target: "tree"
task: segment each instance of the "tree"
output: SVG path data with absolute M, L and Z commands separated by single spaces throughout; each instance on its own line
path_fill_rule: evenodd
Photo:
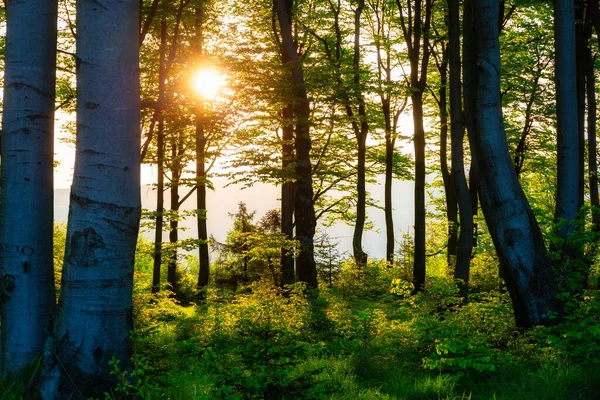
M 1 155 L 2 159 L 0 236 L 2 240 L 0 264 L 2 275 L 2 349 L 1 363 L 4 374 L 15 372 L 34 360 L 42 353 L 47 333 L 51 329 L 55 305 L 53 266 L 53 156 L 57 23 L 57 2 L 37 1 L 7 2 L 6 40 Z
M 449 61 L 451 130 L 452 164 L 451 169 L 452 185 L 458 204 L 460 221 L 454 278 L 460 280 L 459 286 L 461 295 L 466 297 L 468 290 L 470 263 L 472 246 L 473 218 L 471 201 L 465 175 L 463 146 L 464 132 L 462 117 L 460 54 L 460 17 L 458 0 L 448 0 L 448 17 L 449 39 L 448 43 Z
M 475 141 L 479 180 L 479 195 L 483 212 L 504 272 L 507 287 L 511 297 L 517 326 L 549 325 L 557 322 L 562 312 L 561 304 L 557 298 L 558 288 L 537 222 L 520 185 L 509 153 L 504 130 L 500 97 L 500 51 L 498 37 L 499 21 L 497 3 L 493 0 L 473 0 L 473 31 L 465 28 L 465 42 L 472 39 L 476 44 L 476 65 L 470 65 L 471 71 L 477 71 L 477 89 L 475 123 L 476 130 Z M 465 10 L 472 6 L 467 3 Z
M 310 113 L 310 106 L 304 82 L 303 64 L 294 46 L 290 19 L 285 0 L 274 0 L 284 50 L 287 55 L 291 69 L 290 79 L 293 86 L 294 102 L 294 113 L 296 120 L 294 141 L 296 156 L 296 171 L 297 179 L 296 183 L 295 210 L 296 237 L 300 244 L 300 252 L 297 258 L 297 272 L 299 280 L 307 283 L 310 288 L 317 288 L 317 278 L 316 265 L 314 257 L 314 238 L 316 226 L 316 222 L 313 199 L 312 170 L 310 159 L 311 142 L 309 121 Z
M 79 62 L 77 89 L 77 152 L 70 201 L 69 219 L 59 307 L 51 343 L 46 346 L 46 377 L 41 388 L 42 398 L 49 399 L 102 396 L 113 388 L 115 378 L 109 374 L 111 368 L 108 362 L 115 357 L 125 369 L 129 368 L 131 353 L 133 265 L 140 217 L 139 90 L 138 51 L 139 39 L 139 2 L 135 0 L 110 3 L 110 8 L 93 2 L 81 1 L 77 3 L 77 55 Z M 99 35 L 99 31 L 111 33 Z
M 206 164 L 207 138 L 205 132 L 205 100 L 203 94 L 197 99 L 196 112 L 196 172 L 197 220 L 199 247 L 199 273 L 197 285 L 200 289 L 208 285 L 209 275 L 209 262 L 206 201 Z M 206 12 L 205 3 L 196 8 L 196 15 L 195 26 L 196 32 L 195 54 L 198 60 L 202 60 L 203 54 L 205 16 Z
M 425 237 L 425 140 L 423 105 L 423 96 L 427 83 L 427 75 L 430 56 L 430 44 L 429 40 L 433 0 L 407 0 L 406 7 L 400 0 L 396 0 L 400 16 L 399 20 L 407 47 L 410 64 L 410 82 L 412 110 L 414 128 L 413 135 L 415 159 L 415 225 L 414 248 L 413 282 L 415 291 L 421 291 L 425 283 L 426 260 Z
M 162 257 L 162 251 L 164 211 L 164 158 L 165 154 L 164 133 L 164 115 L 160 114 L 158 118 L 157 143 L 157 201 L 155 223 L 154 252 L 152 290 L 153 293 L 158 293 L 160 289 L 160 284 Z M 166 43 L 167 27 L 166 22 L 162 19 L 160 34 L 160 47 L 158 83 L 159 92 L 157 103 L 157 108 L 163 108 L 165 99 L 165 82 L 166 78 L 165 63 Z
M 393 79 L 394 67 L 398 67 L 392 60 L 400 55 L 394 51 L 395 43 L 392 37 L 395 33 L 393 17 L 396 11 L 394 2 L 371 0 L 369 4 L 373 15 L 371 25 L 377 60 L 377 74 L 376 91 L 380 99 L 384 121 L 385 139 L 385 172 L 384 195 L 384 206 L 386 229 L 386 257 L 389 264 L 393 263 L 395 244 L 392 201 L 392 190 L 395 156 L 395 147 L 398 135 L 398 121 L 407 104 L 408 97 L 405 93 L 399 94 L 400 85 Z
M 557 167 L 556 206 L 555 217 L 557 222 L 562 221 L 562 226 L 557 230 L 557 234 L 566 245 L 568 257 L 575 257 L 573 243 L 568 238 L 576 229 L 576 221 L 581 202 L 580 189 L 580 151 L 578 121 L 578 100 L 577 95 L 575 17 L 574 2 L 570 0 L 558 0 L 554 2 L 555 30 L 556 105 L 557 133 Z

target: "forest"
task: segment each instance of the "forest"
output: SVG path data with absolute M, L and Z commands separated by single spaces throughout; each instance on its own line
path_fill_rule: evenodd
M 2 75 L 0 154 L 0 400 L 227 399 L 565 399 L 600 399 L 600 210 L 597 157 L 597 82 L 600 68 L 600 1 L 596 0 L 254 0 L 7 0 L 0 4 L 0 68 Z M 67 223 L 55 220 L 55 189 L 62 178 L 57 172 L 66 148 L 75 149 Z M 219 191 L 218 180 L 237 187 L 237 210 L 214 222 L 207 199 Z M 275 208 L 258 216 L 243 188 L 276 187 Z M 352 227 L 351 252 L 344 252 L 333 231 L 336 226 Z M 142 209 L 141 182 L 151 175 L 154 205 Z M 410 230 L 398 226 L 398 213 L 408 210 L 413 214 Z M 227 226 L 226 239 L 218 239 L 209 226 Z M 366 232 L 381 230 L 379 243 L 367 243 Z M 186 223 L 194 224 L 195 235 L 185 235 Z M 384 258 L 368 253 L 377 246 Z M 384 227 L 373 223 L 384 214 Z

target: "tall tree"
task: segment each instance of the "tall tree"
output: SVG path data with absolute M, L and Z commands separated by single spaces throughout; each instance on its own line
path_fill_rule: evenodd
M 558 0 L 554 1 L 555 55 L 556 112 L 557 124 L 557 171 L 555 219 L 560 225 L 557 229 L 556 233 L 565 245 L 558 248 L 566 250 L 566 254 L 562 257 L 561 267 L 566 267 L 565 261 L 576 257 L 577 252 L 574 244 L 570 237 L 576 230 L 576 219 L 582 201 L 580 193 L 580 176 L 582 172 L 580 168 L 580 150 L 578 121 L 580 117 L 578 107 L 581 101 L 577 93 L 576 43 L 575 26 L 575 11 L 574 0 Z
M 519 184 L 509 152 L 504 129 L 500 96 L 500 50 L 498 37 L 499 19 L 497 2 L 493 0 L 473 0 L 473 30 L 465 30 L 465 41 L 472 40 L 477 44 L 476 65 L 470 65 L 470 71 L 477 71 L 477 92 L 475 122 L 476 132 L 475 141 L 479 180 L 479 195 L 483 212 L 505 275 L 506 284 L 512 300 L 517 325 L 523 327 L 554 324 L 558 321 L 562 311 L 560 302 L 557 298 L 558 289 L 539 227 L 527 200 Z
M 460 61 L 460 13 L 458 0 L 448 0 L 448 18 L 449 38 L 448 42 L 449 62 L 451 130 L 452 163 L 451 168 L 452 185 L 458 204 L 460 221 L 454 278 L 460 280 L 459 286 L 461 295 L 466 296 L 468 292 L 468 286 L 470 271 L 470 263 L 472 246 L 473 218 L 471 200 L 466 180 L 464 165 L 464 132 L 462 116 L 461 70 Z
M 386 230 L 386 258 L 389 264 L 393 264 L 395 244 L 392 198 L 392 188 L 395 157 L 395 147 L 398 135 L 398 121 L 407 104 L 408 97 L 404 93 L 400 96 L 398 89 L 399 85 L 394 81 L 394 60 L 398 55 L 394 53 L 395 42 L 393 37 L 395 32 L 393 17 L 396 12 L 394 2 L 371 0 L 369 4 L 373 14 L 371 24 L 377 60 L 377 70 L 376 90 L 380 100 L 384 120 L 385 142 L 385 171 L 384 194 L 384 206 Z
M 6 40 L 1 155 L 2 159 L 0 236 L 2 240 L 0 268 L 2 274 L 1 331 L 1 362 L 4 373 L 15 372 L 41 354 L 48 332 L 51 328 L 55 304 L 53 268 L 53 159 L 57 18 L 57 3 L 37 0 L 7 2 Z
M 413 281 L 415 291 L 421 291 L 425 283 L 426 262 L 425 233 L 425 138 L 423 104 L 423 97 L 427 82 L 427 74 L 430 55 L 430 43 L 429 38 L 431 23 L 433 0 L 407 0 L 406 7 L 400 0 L 396 0 L 400 16 L 400 23 L 407 48 L 410 65 L 410 80 L 412 111 L 414 128 L 413 133 L 415 160 L 415 221 Z
M 586 83 L 587 93 L 588 115 L 587 125 L 588 129 L 588 173 L 590 197 L 590 201 L 592 208 L 592 228 L 594 232 L 600 232 L 600 202 L 598 190 L 598 175 L 597 156 L 598 152 L 597 143 L 597 132 L 596 130 L 597 114 L 595 71 L 594 64 L 595 58 L 592 54 L 591 47 L 588 47 L 586 58 L 587 67 L 586 70 Z
M 197 100 L 196 109 L 196 171 L 197 221 L 199 245 L 199 273 L 197 285 L 200 288 L 208 285 L 209 275 L 209 262 L 206 201 L 206 162 L 207 140 L 205 132 L 205 98 L 201 94 Z M 196 9 L 195 27 L 196 31 L 195 54 L 198 62 L 202 60 L 203 54 L 205 13 L 206 2 L 204 3 Z
M 294 119 L 293 98 L 287 98 L 282 108 L 281 115 L 282 119 L 281 136 L 281 166 L 282 172 L 281 195 L 281 231 L 288 240 L 292 240 L 293 236 L 294 194 L 294 172 L 292 171 L 294 164 Z M 280 274 L 282 286 L 294 283 L 295 277 L 293 254 L 289 248 L 282 248 L 281 253 Z M 273 23 L 273 32 L 277 39 L 280 49 L 282 63 L 286 65 L 290 62 L 289 55 L 285 50 L 278 33 L 277 24 Z M 289 26 L 293 26 L 293 20 L 291 22 L 293 1 L 287 0 L 285 3 L 288 21 Z M 277 11 L 273 7 L 273 19 L 276 19 Z
M 293 85 L 294 103 L 294 114 L 296 119 L 294 143 L 296 154 L 296 173 L 297 177 L 295 201 L 295 209 L 296 237 L 300 244 L 300 253 L 297 259 L 297 273 L 299 280 L 307 283 L 309 287 L 317 288 L 317 274 L 314 256 L 314 238 L 316 226 L 316 222 L 313 199 L 312 176 L 312 168 L 310 160 L 311 141 L 309 120 L 310 114 L 310 106 L 305 85 L 303 66 L 302 62 L 294 45 L 292 34 L 291 19 L 288 15 L 288 10 L 285 0 L 274 0 L 280 29 L 283 47 L 290 61 L 291 71 L 290 78 Z
M 353 78 L 353 86 L 351 92 L 356 99 L 358 107 L 357 119 L 347 102 L 346 109 L 349 117 L 353 118 L 352 124 L 358 147 L 357 174 L 357 202 L 355 227 L 353 235 L 353 249 L 354 257 L 358 265 L 362 266 L 366 265 L 367 260 L 367 256 L 362 247 L 362 240 L 366 218 L 366 160 L 367 140 L 369 129 L 366 112 L 366 105 L 363 92 L 361 88 L 360 57 L 361 58 L 360 38 L 361 34 L 361 16 L 365 6 L 365 0 L 359 0 L 356 8 L 354 11 L 354 31 L 353 68 L 352 74 Z
M 154 251 L 153 268 L 152 293 L 157 293 L 160 289 L 160 283 L 162 259 L 163 226 L 164 218 L 164 163 L 165 150 L 164 137 L 164 115 L 161 113 L 158 117 L 157 144 L 157 199 L 155 223 Z M 160 47 L 158 83 L 159 92 L 157 103 L 157 108 L 164 109 L 165 97 L 165 82 L 166 78 L 165 61 L 167 39 L 167 26 L 164 18 L 161 22 L 160 39 Z
M 140 216 L 140 118 L 138 44 L 139 0 L 130 0 L 100 4 L 81 0 L 77 2 L 77 56 L 79 61 L 77 87 L 77 120 L 76 159 L 70 201 L 69 219 L 60 298 L 52 343 L 46 346 L 46 378 L 41 389 L 43 399 L 54 399 L 100 397 L 113 388 L 115 379 L 110 373 L 109 361 L 113 358 L 120 360 L 125 369 L 129 368 L 131 353 L 133 266 Z

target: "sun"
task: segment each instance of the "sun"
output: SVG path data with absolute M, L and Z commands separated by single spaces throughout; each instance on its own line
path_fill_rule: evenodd
M 212 69 L 203 69 L 198 71 L 193 75 L 192 80 L 192 84 L 194 91 L 206 99 L 211 99 L 215 97 L 219 91 L 223 83 L 223 77 L 216 71 Z

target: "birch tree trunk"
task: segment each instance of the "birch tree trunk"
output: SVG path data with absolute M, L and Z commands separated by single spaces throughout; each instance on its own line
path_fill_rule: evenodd
M 52 319 L 55 306 L 53 264 L 53 158 L 57 17 L 57 3 L 40 0 L 26 0 L 7 3 L 6 46 L 2 124 L 2 167 L 1 188 L 2 198 L 0 226 L 0 257 L 2 277 L 1 326 L 1 362 L 4 374 L 15 372 L 42 354 L 45 342 L 51 329 Z
M 475 141 L 479 174 L 479 193 L 482 209 L 504 272 L 507 287 L 511 296 L 517 326 L 524 327 L 554 324 L 559 320 L 552 315 L 561 315 L 562 311 L 560 303 L 556 297 L 558 290 L 557 285 L 537 222 L 519 184 L 509 152 L 504 129 L 500 96 L 500 51 L 498 37 L 498 6 L 496 0 L 474 0 L 474 11 L 475 35 L 478 42 L 477 73 L 478 77 L 476 108 L 476 136 Z
M 113 357 L 121 362 L 122 368 L 129 369 L 131 353 L 133 267 L 140 216 L 140 165 L 138 40 L 139 2 L 135 0 L 106 1 L 101 2 L 77 1 L 77 56 L 79 61 L 77 87 L 77 133 L 75 169 L 70 201 L 69 217 L 61 293 L 52 343 L 46 346 L 47 377 L 40 391 L 45 399 L 57 399 L 102 397 L 114 387 L 115 378 L 109 374 L 111 368 L 108 363 Z

